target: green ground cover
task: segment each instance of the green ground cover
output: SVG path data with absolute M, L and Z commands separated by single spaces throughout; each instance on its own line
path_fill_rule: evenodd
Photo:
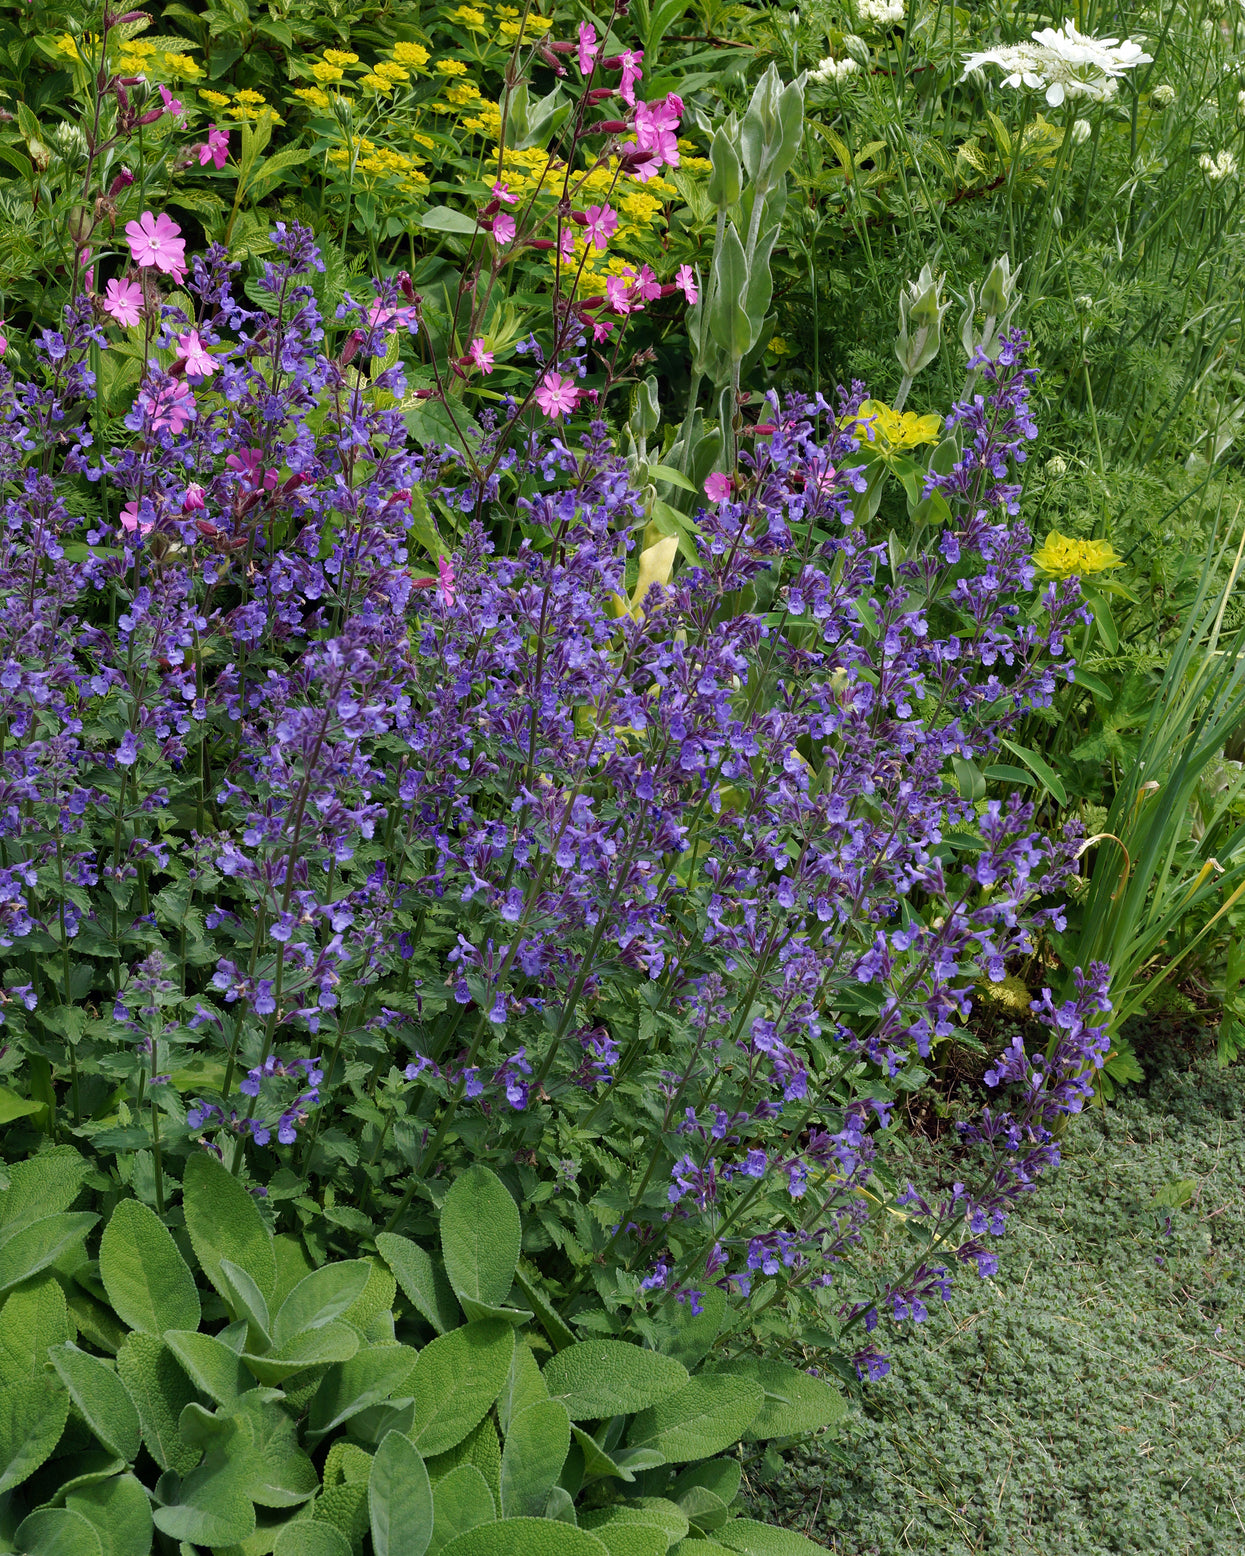
M 1087 1115 L 1071 1130 L 1063 1169 L 1045 1180 L 1012 1229 L 998 1275 L 931 1314 L 922 1331 L 894 1337 L 892 1374 L 871 1387 L 833 1443 L 815 1441 L 798 1451 L 758 1501 L 841 1556 L 870 1556 L 911 1551 L 937 1556 L 1059 1556 L 1162 1552 L 1182 1556 L 1241 1549 L 1245 1541 L 1245 1430 L 1245 1266 L 1245 1074 L 1197 1065 L 1163 1074 L 1142 1093 L 1121 1098 L 1105 1117 Z

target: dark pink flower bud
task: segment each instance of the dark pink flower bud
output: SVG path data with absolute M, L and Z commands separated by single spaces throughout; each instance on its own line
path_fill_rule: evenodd
M 591 89 L 586 96 L 586 100 L 589 105 L 595 105 L 616 95 L 615 89 L 604 87 Z
M 577 46 L 574 42 L 568 41 L 557 41 L 548 45 L 553 52 L 561 54 L 573 54 L 576 50 Z
M 570 213 L 572 222 L 582 227 L 588 226 L 588 217 L 584 212 L 576 211 Z
M 359 330 L 353 330 L 344 345 L 340 357 L 340 365 L 344 367 L 352 361 L 365 337 L 364 331 Z
M 530 240 L 528 246 L 541 251 L 549 251 L 555 248 L 555 243 L 548 239 L 535 238 Z
M 499 199 L 493 198 L 483 209 L 480 214 L 482 218 L 492 217 L 500 209 L 501 203 Z
M 601 65 L 603 69 L 614 70 L 621 70 L 623 62 L 621 56 L 611 56 L 601 60 Z
M 182 511 L 187 513 L 197 511 L 202 511 L 205 507 L 205 489 L 198 483 L 191 483 L 188 487 L 183 502 Z
M 137 125 L 142 126 L 155 122 L 163 116 L 164 111 L 163 107 L 149 111 L 139 117 L 136 121 Z
M 618 134 L 625 133 L 629 127 L 625 120 L 612 119 L 599 121 L 585 127 L 583 134 Z
M 121 191 L 134 183 L 134 174 L 124 165 L 111 183 L 108 190 L 109 197 L 113 198 Z
M 404 270 L 398 273 L 397 279 L 399 287 L 404 297 L 410 302 L 415 302 L 415 292 L 409 273 Z

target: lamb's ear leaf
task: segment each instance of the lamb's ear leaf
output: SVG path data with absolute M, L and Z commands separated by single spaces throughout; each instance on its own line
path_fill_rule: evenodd
M 434 1556 L 457 1535 L 496 1518 L 496 1510 L 491 1491 L 482 1473 L 473 1463 L 461 1463 L 440 1479 L 433 1488 L 434 1526 L 427 1556 Z
M 440 1229 L 445 1269 L 453 1288 L 465 1308 L 467 1300 L 494 1309 L 504 1304 L 514 1280 L 520 1249 L 521 1227 L 519 1211 L 511 1194 L 496 1174 L 478 1162 L 456 1178 L 442 1205 Z
M 276 1263 L 272 1245 L 272 1236 L 251 1194 L 213 1155 L 205 1152 L 189 1158 L 183 1180 L 183 1199 L 186 1225 L 194 1252 L 209 1281 L 228 1302 L 232 1299 L 221 1274 L 221 1261 L 225 1258 L 246 1271 L 266 1300 L 276 1288 Z
M 501 1393 L 509 1374 L 515 1341 L 512 1326 L 496 1319 L 472 1322 L 432 1342 L 419 1355 L 405 1388 L 415 1397 L 416 1411 L 410 1434 L 423 1455 L 432 1456 L 454 1447 L 481 1421 Z
M 64 1499 L 65 1507 L 87 1519 L 98 1533 L 106 1556 L 149 1556 L 152 1547 L 153 1525 L 151 1506 L 147 1492 L 132 1474 L 113 1476 L 70 1492 Z
M 26 1517 L 16 1530 L 17 1549 L 33 1556 L 103 1556 L 103 1546 L 97 1529 L 79 1512 L 63 1508 L 40 1508 Z
M 411 1439 L 398 1431 L 389 1431 L 373 1458 L 368 1481 L 368 1509 L 374 1556 L 424 1556 L 432 1537 L 434 1517 L 432 1489 L 424 1461 Z
M 838 1390 L 826 1382 L 777 1359 L 750 1357 L 722 1363 L 714 1371 L 719 1375 L 751 1377 L 766 1391 L 764 1403 L 744 1434 L 744 1441 L 751 1441 L 798 1436 L 839 1422 L 847 1413 L 847 1404 Z
M 440 1336 L 459 1326 L 462 1315 L 453 1290 L 442 1266 L 424 1248 L 404 1237 L 390 1233 L 380 1233 L 376 1240 L 378 1249 L 405 1294 L 421 1315 Z
M 283 1525 L 277 1536 L 272 1556 L 351 1556 L 351 1545 L 345 1534 L 334 1525 L 324 1520 L 298 1519 Z
M 668 1462 L 687 1462 L 709 1457 L 732 1445 L 742 1437 L 764 1404 L 765 1390 L 752 1378 L 703 1373 L 690 1379 L 680 1390 L 634 1417 L 627 1446 L 657 1448 Z
M 137 1455 L 141 1441 L 140 1423 L 136 1407 L 117 1372 L 106 1362 L 70 1342 L 48 1348 L 48 1356 L 89 1428 L 103 1445 L 126 1462 L 132 1462 Z
M 201 1311 L 193 1276 L 166 1227 L 151 1209 L 134 1198 L 118 1203 L 102 1236 L 99 1253 L 99 1274 L 113 1309 L 131 1330 L 158 1337 L 166 1329 L 198 1329 Z
M 603 1339 L 582 1341 L 559 1352 L 546 1365 L 542 1374 L 549 1394 L 564 1403 L 573 1420 L 596 1420 L 646 1409 L 675 1392 L 689 1380 L 686 1368 L 673 1358 L 621 1341 Z
M 327 1264 L 309 1274 L 294 1287 L 275 1316 L 271 1329 L 273 1345 L 279 1348 L 299 1334 L 322 1327 L 348 1310 L 362 1293 L 371 1275 L 371 1266 L 368 1260 L 358 1259 Z
M 557 1481 L 570 1446 L 570 1420 L 565 1406 L 558 1401 L 548 1399 L 535 1402 L 516 1412 L 510 1419 L 503 1448 L 501 1472 L 501 1510 L 503 1517 L 542 1517 L 550 1491 Z

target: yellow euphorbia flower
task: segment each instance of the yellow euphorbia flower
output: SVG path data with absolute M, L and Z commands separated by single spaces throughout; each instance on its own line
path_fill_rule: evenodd
M 399 63 L 421 69 L 426 66 L 430 57 L 428 50 L 421 45 L 413 42 L 400 41 L 394 44 L 392 52 L 395 60 Z
M 858 435 L 867 443 L 882 442 L 890 452 L 910 449 L 936 441 L 941 428 L 941 417 L 936 413 L 921 415 L 911 412 L 897 413 L 883 402 L 876 400 L 866 400 L 860 405 L 858 412 L 844 423 L 845 427 L 854 424 Z
M 316 80 L 324 84 L 334 83 L 343 79 L 343 70 L 338 66 L 326 61 L 317 61 L 312 67 L 312 73 Z
M 215 107 L 225 107 L 229 102 L 229 98 L 225 95 L 210 89 L 201 89 L 199 94 L 202 99 Z
M 451 58 L 444 58 L 436 62 L 435 69 L 446 76 L 457 76 L 467 74 L 468 67 L 463 61 Z
M 327 109 L 331 101 L 328 94 L 318 87 L 294 89 L 294 95 L 318 109 Z
M 328 63 L 342 67 L 359 63 L 359 56 L 352 52 L 333 49 L 325 49 L 323 56 Z
M 1034 563 L 1051 577 L 1080 576 L 1102 572 L 1120 566 L 1123 560 L 1108 541 L 1100 540 L 1081 541 L 1065 536 L 1056 531 L 1051 531 L 1042 546 L 1033 556 Z

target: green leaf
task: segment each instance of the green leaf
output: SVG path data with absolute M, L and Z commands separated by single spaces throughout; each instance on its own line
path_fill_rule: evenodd
M 48 1347 L 67 1342 L 73 1333 L 62 1288 L 52 1273 L 46 1273 L 14 1289 L 0 1307 L 0 1388 L 42 1373 L 46 1364 Z
M 424 1556 L 431 1538 L 433 1526 L 433 1501 L 431 1485 L 423 1459 L 411 1440 L 400 1432 L 392 1431 L 386 1435 L 373 1459 L 368 1482 L 368 1506 L 374 1556 Z
M 1078 665 L 1074 671 L 1073 677 L 1074 683 L 1090 691 L 1105 702 L 1110 703 L 1114 700 L 1115 693 L 1108 682 Z
M 77 1196 L 91 1166 L 73 1147 L 63 1146 L 42 1153 L 25 1161 L 14 1164 L 9 1170 L 9 1186 L 0 1192 L 0 1238 L 9 1229 L 45 1218 L 51 1214 L 67 1210 Z M 31 1063 L 32 1076 L 35 1068 L 33 1057 Z M 49 1089 L 48 1097 L 55 1096 Z
M 360 1346 L 360 1336 L 353 1326 L 340 1322 L 332 1322 L 322 1327 L 296 1336 L 282 1348 L 270 1355 L 256 1356 L 243 1352 L 242 1362 L 262 1384 L 276 1385 L 286 1378 L 309 1367 L 324 1366 L 347 1360 L 357 1352 Z
M 715 1531 L 714 1537 L 719 1543 L 746 1556 L 824 1556 L 825 1548 L 797 1533 L 748 1519 L 734 1519 Z
M 378 1250 L 392 1271 L 404 1294 L 440 1336 L 459 1326 L 462 1314 L 444 1270 L 425 1249 L 405 1238 L 392 1233 L 380 1233 L 376 1240 Z
M 362 1294 L 371 1274 L 371 1264 L 366 1260 L 353 1260 L 328 1264 L 306 1276 L 293 1290 L 282 1305 L 272 1324 L 272 1342 L 278 1348 L 298 1335 L 319 1329 L 344 1313 Z
M 562 1401 L 573 1420 L 600 1419 L 619 1414 L 630 1414 L 654 1405 L 674 1393 L 689 1381 L 686 1367 L 669 1357 L 621 1341 L 587 1340 L 559 1352 L 544 1367 L 544 1380 L 551 1396 Z
M 96 1529 L 81 1513 L 59 1508 L 43 1508 L 32 1513 L 20 1524 L 16 1532 L 17 1549 L 25 1556 L 103 1556 L 103 1547 Z
M 688 1519 L 680 1508 L 666 1498 L 651 1496 L 584 1514 L 582 1525 L 592 1530 L 608 1545 L 610 1537 L 605 1531 L 611 1526 L 624 1527 L 657 1528 L 669 1545 L 687 1535 L 689 1527 Z
M 308 1436 L 315 1439 L 325 1436 L 362 1411 L 393 1397 L 405 1388 L 417 1359 L 415 1349 L 401 1345 L 383 1345 L 364 1348 L 345 1361 L 333 1365 L 325 1373 L 311 1402 L 308 1419 Z
M 697 492 L 697 486 L 681 472 L 663 464 L 658 464 L 649 467 L 649 473 L 652 478 L 662 481 L 691 492 Z
M 703 1294 L 701 1313 L 693 1314 L 691 1302 L 669 1304 L 657 1331 L 658 1349 L 662 1354 L 679 1362 L 690 1372 L 708 1352 L 721 1331 L 726 1314 L 726 1296 L 719 1287 L 710 1286 Z
M 712 1456 L 739 1440 L 761 1408 L 765 1397 L 762 1387 L 752 1379 L 715 1374 L 695 1376 L 676 1393 L 635 1417 L 628 1439 L 629 1447 L 656 1447 L 670 1462 L 689 1461 Z
M 32 1116 L 45 1111 L 45 1104 L 39 1101 L 25 1099 L 8 1087 L 0 1085 L 0 1125 L 5 1125 L 19 1118 Z
M 201 1311 L 193 1276 L 166 1227 L 151 1209 L 134 1198 L 118 1203 L 101 1238 L 99 1254 L 100 1276 L 112 1307 L 130 1329 L 158 1337 L 167 1329 L 197 1330 Z
M 141 1440 L 140 1424 L 136 1408 L 117 1373 L 107 1362 L 68 1342 L 50 1348 L 48 1355 L 76 1407 L 101 1443 L 127 1462 L 132 1462 L 137 1455 Z
M 230 1294 L 221 1275 L 221 1259 L 228 1259 L 247 1272 L 266 1299 L 275 1290 L 276 1272 L 271 1235 L 256 1204 L 244 1186 L 208 1152 L 202 1152 L 189 1158 L 184 1176 L 183 1195 L 186 1225 L 194 1252 L 205 1274 L 219 1293 L 229 1301 Z
M 198 1460 L 198 1451 L 187 1447 L 181 1440 L 178 1424 L 182 1410 L 194 1399 L 195 1389 L 186 1371 L 164 1341 L 154 1336 L 133 1332 L 116 1355 L 117 1371 L 137 1409 L 143 1441 L 152 1457 L 161 1469 L 183 1474 L 193 1469 Z
M 164 1332 L 164 1341 L 195 1386 L 222 1406 L 229 1407 L 245 1392 L 254 1386 L 252 1377 L 244 1367 L 239 1353 L 219 1338 L 190 1331 L 170 1331 Z
M 541 1518 L 518 1518 L 481 1525 L 456 1537 L 443 1548 L 443 1556 L 609 1556 L 608 1548 L 597 1538 L 583 1529 Z
M 426 1556 L 435 1556 L 454 1536 L 496 1519 L 496 1511 L 491 1491 L 484 1477 L 474 1464 L 466 1463 L 457 1466 L 439 1481 L 433 1490 L 434 1525 Z
M 503 1447 L 501 1471 L 501 1512 L 504 1518 L 541 1516 L 550 1492 L 562 1469 L 570 1444 L 570 1421 L 565 1405 L 548 1398 L 529 1405 L 517 1413 L 510 1422 Z
M 702 1461 L 688 1467 L 677 1476 L 670 1489 L 669 1495 L 677 1503 L 681 1503 L 681 1498 L 694 1489 L 703 1488 L 710 1490 L 724 1505 L 729 1506 L 738 1494 L 742 1478 L 742 1466 L 738 1459 L 732 1457 Z
M 104 1556 L 151 1556 L 153 1525 L 150 1499 L 140 1483 L 131 1473 L 107 1478 L 74 1491 L 65 1497 L 65 1507 L 85 1518 L 94 1528 L 100 1540 Z
M 0 1294 L 29 1279 L 58 1260 L 66 1251 L 82 1240 L 98 1220 L 98 1216 L 87 1213 L 57 1213 L 15 1228 L 0 1228 L 0 1288 Z
M 710 286 L 709 325 L 712 338 L 732 361 L 740 361 L 753 341 L 752 327 L 745 304 L 749 279 L 745 253 L 734 223 L 727 221 L 714 257 Z
M 776 1359 L 751 1357 L 723 1363 L 715 1369 L 718 1375 L 748 1377 L 758 1383 L 766 1393 L 764 1403 L 744 1435 L 745 1442 L 797 1436 L 840 1422 L 847 1413 L 847 1406 L 838 1390 L 822 1380 Z
M 563 1321 L 540 1289 L 536 1273 L 521 1261 L 516 1271 L 515 1282 L 527 1302 L 531 1303 L 536 1319 L 544 1330 L 555 1352 L 575 1343 L 575 1335 Z
M 65 1427 L 69 1409 L 69 1396 L 57 1378 L 48 1374 L 37 1374 L 0 1386 L 0 1495 L 23 1482 L 41 1466 L 56 1446 Z
M 1046 761 L 1037 753 L 1000 736 L 1000 743 L 1023 761 L 1058 802 L 1061 806 L 1066 807 L 1068 802 L 1065 788 L 1058 776 Z
M 227 1257 L 220 1260 L 220 1273 L 224 1288 L 221 1293 L 235 1318 L 248 1324 L 248 1343 L 255 1349 L 267 1350 L 271 1344 L 270 1332 L 271 1320 L 264 1295 L 248 1272 Z
M 520 1249 L 521 1227 L 519 1212 L 511 1194 L 494 1172 L 476 1163 L 456 1178 L 442 1205 L 440 1231 L 446 1275 L 470 1319 L 473 1315 L 468 1303 L 480 1303 L 495 1307 L 504 1302 L 513 1283 Z
M 245 1489 L 250 1474 L 244 1457 L 250 1445 L 249 1425 L 235 1420 L 221 1422 L 221 1433 L 210 1441 L 202 1464 L 182 1480 L 175 1493 L 177 1500 L 155 1510 L 154 1520 L 158 1528 L 173 1539 L 199 1545 L 224 1546 L 240 1544 L 255 1530 L 255 1508 Z M 195 1407 L 188 1407 L 187 1417 Z
M 301 1519 L 283 1525 L 272 1548 L 272 1556 L 351 1556 L 352 1547 L 345 1534 L 333 1524 L 320 1520 Z
M 513 1328 L 502 1320 L 474 1321 L 435 1340 L 419 1354 L 408 1386 L 417 1403 L 411 1436 L 425 1458 L 452 1448 L 482 1419 L 498 1397 L 508 1377 L 515 1341 Z
M 412 521 L 407 531 L 408 535 L 416 540 L 433 558 L 448 557 L 451 551 L 441 537 L 430 509 L 424 489 L 416 484 L 411 490 L 410 510 Z
M 448 206 L 435 206 L 427 209 L 419 217 L 420 224 L 427 230 L 470 236 L 480 233 L 479 223 L 473 215 Z
M 262 1398 L 258 1390 L 241 1397 L 232 1413 L 235 1422 L 245 1421 L 250 1430 L 252 1444 L 242 1457 L 248 1473 L 244 1489 L 247 1496 L 261 1507 L 284 1508 L 302 1504 L 319 1489 L 319 1478 L 310 1458 L 299 1448 L 295 1422 L 279 1403 Z
M 961 798 L 972 801 L 984 798 L 986 793 L 986 784 L 984 776 L 973 761 L 953 755 L 951 761 L 956 777 L 957 786 Z
M 657 1525 L 643 1522 L 631 1522 L 615 1519 L 599 1524 L 593 1524 L 591 1532 L 605 1545 L 611 1556 L 664 1556 L 671 1545 L 665 1530 Z
M 497 1402 L 498 1421 L 503 1434 L 508 1431 L 511 1419 L 526 1406 L 549 1398 L 549 1392 L 529 1344 L 517 1340 L 507 1382 Z

